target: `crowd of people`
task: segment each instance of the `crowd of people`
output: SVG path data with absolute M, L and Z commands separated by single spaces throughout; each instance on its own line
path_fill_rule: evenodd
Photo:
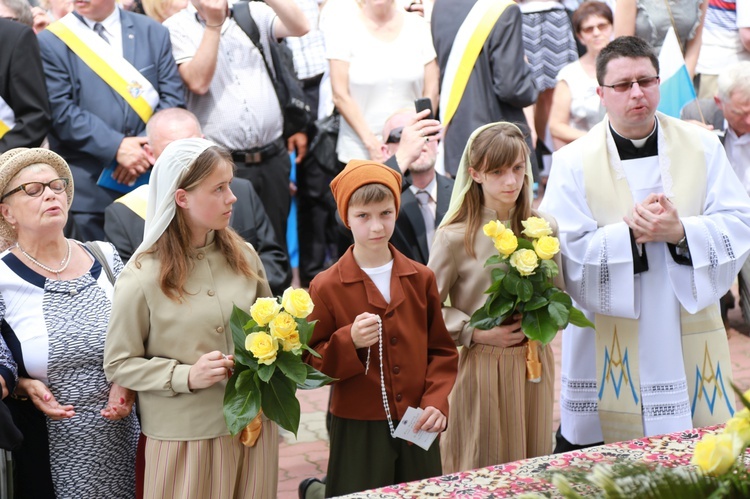
M 229 322 L 233 304 L 247 310 L 259 298 L 279 295 L 293 282 L 310 290 L 316 323 L 306 361 L 334 379 L 329 410 L 330 454 L 327 477 L 312 477 L 300 485 L 300 497 L 326 497 L 589 446 L 720 423 L 736 411 L 731 396 L 714 403 L 696 395 L 711 382 L 730 395 L 731 364 L 723 318 L 736 299 L 729 290 L 739 275 L 740 305 L 750 315 L 750 140 L 750 10 L 730 0 L 616 0 L 416 0 L 125 0 L 0 1 L 0 444 L 12 452 L 12 472 L 0 479 L 0 494 L 18 498 L 75 497 L 276 497 L 278 475 L 278 428 L 263 414 L 252 444 L 230 434 L 223 415 L 224 386 L 234 367 L 234 342 Z M 567 327 L 563 332 L 559 428 L 553 428 L 555 364 L 552 349 L 527 339 L 518 312 L 488 331 L 470 326 L 471 315 L 483 306 L 492 273 L 483 263 L 498 251 L 484 228 L 497 220 L 520 236 L 531 216 L 546 220 L 560 245 L 554 285 L 566 291 L 597 328 Z M 676 117 L 656 112 L 661 96 L 659 50 L 672 27 L 700 96 Z M 426 451 L 393 435 L 409 407 L 423 410 L 415 428 L 441 435 Z M 304 96 L 305 123 L 293 126 L 282 88 L 284 63 Z M 293 197 L 298 198 L 299 265 L 292 270 L 287 227 Z M 340 123 L 327 158 L 312 153 L 332 119 Z M 528 355 L 538 350 L 540 375 L 529 376 Z

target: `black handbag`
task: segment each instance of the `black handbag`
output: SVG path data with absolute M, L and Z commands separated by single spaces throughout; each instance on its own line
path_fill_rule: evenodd
M 335 177 L 341 170 L 342 166 L 338 159 L 336 152 L 336 148 L 339 131 L 341 116 L 335 108 L 332 114 L 316 121 L 313 126 L 313 137 L 309 145 L 305 161 L 314 161 L 325 174 L 331 177 Z
M 261 54 L 266 69 L 273 83 L 283 116 L 284 122 L 283 136 L 287 138 L 298 132 L 305 132 L 312 121 L 312 114 L 301 83 L 295 74 L 291 50 L 283 43 L 273 40 L 269 40 L 270 53 L 273 72 L 270 67 L 260 38 L 260 34 L 257 26 L 251 15 L 248 1 L 238 1 L 232 8 L 232 15 L 237 23 L 250 39 Z

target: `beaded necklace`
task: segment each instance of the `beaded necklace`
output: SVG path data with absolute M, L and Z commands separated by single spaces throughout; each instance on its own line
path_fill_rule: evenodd
M 60 263 L 60 269 L 54 269 L 49 267 L 39 261 L 32 256 L 23 249 L 17 241 L 16 246 L 26 258 L 34 264 L 48 272 L 53 273 L 57 275 L 57 279 L 60 280 L 60 273 L 64 272 L 68 267 L 70 263 L 71 259 L 71 248 L 70 241 L 66 238 L 67 247 L 67 251 L 66 255 Z
M 376 316 L 378 324 L 378 341 L 379 357 L 380 379 L 381 392 L 382 400 L 391 436 L 394 437 L 394 428 L 385 386 L 383 367 L 383 353 L 382 320 L 380 316 Z M 369 370 L 370 358 L 370 349 L 368 346 L 365 374 L 367 374 Z

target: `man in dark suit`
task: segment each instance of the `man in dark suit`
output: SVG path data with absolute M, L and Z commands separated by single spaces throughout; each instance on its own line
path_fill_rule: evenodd
M 184 107 L 184 91 L 172 53 L 168 30 L 150 18 L 119 9 L 114 0 L 92 0 L 76 3 L 75 11 L 40 33 L 39 40 L 52 113 L 53 124 L 49 139 L 51 148 L 67 160 L 73 174 L 76 191 L 71 210 L 79 237 L 84 240 L 103 239 L 104 208 L 123 193 L 96 185 L 104 168 L 115 167 L 112 177 L 125 186 L 130 185 L 151 167 L 143 147 L 146 142 L 144 132 L 149 113 L 138 112 L 124 97 L 129 93 L 135 100 L 142 96 L 141 91 L 150 84 L 158 97 L 152 112 L 177 106 Z M 92 65 L 86 62 L 64 42 L 54 27 L 66 23 L 89 37 L 93 31 L 111 47 L 112 60 L 104 61 L 113 67 L 121 60 L 136 70 L 145 85 L 128 80 L 128 92 L 119 93 L 95 72 Z
M 453 187 L 454 181 L 442 175 L 437 175 L 434 168 L 437 154 L 437 138 L 429 136 L 420 139 L 422 143 L 421 153 L 417 157 L 396 162 L 404 129 L 415 122 L 417 115 L 411 111 L 403 111 L 390 116 L 383 129 L 384 147 L 384 155 L 391 158 L 385 163 L 403 174 L 401 205 L 391 243 L 406 256 L 426 265 L 429 259 L 429 253 L 435 230 L 440 223 L 448 208 Z
M 15 147 L 38 147 L 48 133 L 50 122 L 50 110 L 44 78 L 38 42 L 32 29 L 25 25 L 8 19 L 0 19 L 0 154 Z
M 291 270 L 287 255 L 278 244 L 261 201 L 248 180 L 234 177 L 230 187 L 237 198 L 230 220 L 230 226 L 256 249 L 264 266 L 270 286 L 274 294 L 280 295 L 291 282 Z M 107 240 L 113 243 L 124 262 L 128 261 L 143 239 L 146 201 L 148 197 L 148 185 L 144 185 L 120 198 L 106 208 L 104 215 L 104 229 Z M 188 111 L 180 108 L 173 108 L 156 113 L 146 126 L 148 142 L 144 148 L 151 162 L 155 162 L 169 143 L 177 139 L 202 137 L 201 129 L 196 117 Z

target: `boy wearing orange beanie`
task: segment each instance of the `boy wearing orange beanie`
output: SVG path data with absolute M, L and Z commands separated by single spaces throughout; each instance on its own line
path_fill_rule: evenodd
M 330 454 L 325 496 L 334 496 L 442 474 L 439 446 L 435 441 L 427 451 L 391 435 L 409 406 L 425 410 L 414 429 L 440 433 L 445 429 L 448 413 L 448 397 L 457 375 L 457 350 L 444 324 L 434 274 L 426 267 L 407 258 L 389 244 L 400 204 L 401 175 L 384 165 L 368 160 L 354 160 L 330 183 L 341 219 L 352 231 L 354 243 L 335 265 L 318 275 L 310 284 L 310 294 L 316 307 L 309 319 L 318 321 L 309 345 L 322 355 L 320 359 L 308 355 L 307 362 L 337 380 L 331 402 Z

